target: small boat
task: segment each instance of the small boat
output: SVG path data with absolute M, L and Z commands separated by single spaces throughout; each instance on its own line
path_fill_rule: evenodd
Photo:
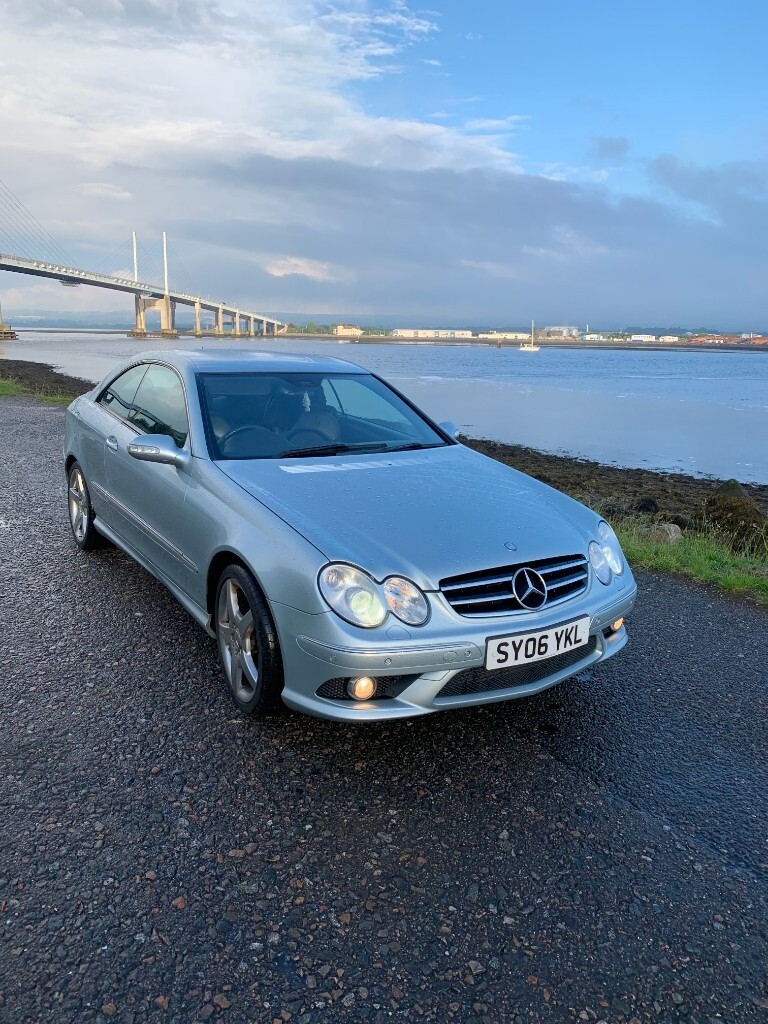
M 534 339 L 534 323 L 532 320 L 531 333 L 531 337 L 529 342 L 520 345 L 520 351 L 533 352 L 537 352 L 540 350 L 540 346 L 535 344 Z

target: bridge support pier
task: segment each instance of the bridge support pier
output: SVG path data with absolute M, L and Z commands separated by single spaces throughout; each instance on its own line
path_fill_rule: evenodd
M 241 336 L 240 321 L 240 315 L 238 311 L 234 315 L 234 334 L 237 338 Z
M 194 336 L 198 338 L 202 337 L 201 318 L 201 305 L 199 297 L 195 302 L 194 310 L 195 320 Z
M 135 327 L 128 332 L 130 337 L 145 338 L 149 337 L 178 338 L 178 333 L 175 324 L 176 303 L 167 295 L 158 298 L 135 295 Z M 158 310 L 160 314 L 160 331 L 148 331 L 146 325 L 146 310 Z
M 1 306 L 0 309 L 0 341 L 14 340 L 18 340 L 17 335 L 10 325 L 4 323 L 3 320 Z
M 224 326 L 223 307 L 220 305 L 216 313 L 216 325 L 213 332 L 217 335 L 224 335 Z
M 249 336 L 254 338 L 255 334 L 255 318 L 250 316 L 249 321 Z

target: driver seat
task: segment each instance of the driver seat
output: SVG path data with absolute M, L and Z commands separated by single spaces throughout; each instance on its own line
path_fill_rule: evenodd
M 321 388 L 306 389 L 302 404 L 302 412 L 290 432 L 291 441 L 304 443 L 306 434 L 306 445 L 317 443 L 317 434 L 327 443 L 332 443 L 338 441 L 341 435 L 341 429 L 337 416 L 328 408 L 325 394 Z

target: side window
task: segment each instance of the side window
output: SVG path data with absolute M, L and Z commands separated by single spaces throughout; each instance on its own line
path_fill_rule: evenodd
M 355 378 L 338 376 L 333 379 L 333 386 L 344 413 L 361 419 L 372 420 L 394 426 L 401 430 L 411 426 L 409 420 L 388 400 Z
M 129 422 L 145 433 L 170 435 L 180 449 L 184 446 L 188 433 L 188 422 L 183 388 L 180 379 L 174 371 L 164 366 L 154 364 L 149 366 L 135 396 Z
M 101 405 L 123 419 L 128 419 L 137 389 L 147 369 L 147 364 L 140 364 L 127 370 L 113 381 L 103 393 L 98 401 Z

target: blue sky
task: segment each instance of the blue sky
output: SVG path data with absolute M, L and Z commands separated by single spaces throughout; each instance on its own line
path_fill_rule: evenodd
M 435 118 L 459 125 L 468 117 L 503 118 L 520 114 L 530 119 L 511 144 L 531 170 L 560 164 L 598 166 L 590 157 L 591 137 L 628 138 L 635 160 L 669 152 L 687 160 L 710 161 L 763 157 L 766 146 L 765 70 L 760 48 L 768 27 L 768 8 L 760 3 L 669 2 L 547 0 L 469 3 L 445 2 L 431 17 L 440 29 L 410 50 L 403 76 L 388 78 L 365 89 L 368 100 L 381 112 Z M 424 64 L 425 60 L 439 61 L 440 67 Z
M 266 310 L 350 313 L 365 322 L 383 313 L 400 314 L 408 324 L 515 326 L 536 319 L 608 326 L 705 324 L 750 330 L 768 327 L 765 292 L 768 221 L 768 118 L 761 49 L 768 27 L 768 9 L 757 3 L 540 0 L 535 2 L 437 2 L 426 8 L 400 0 L 72 0 L 0 0 L 5 45 L 0 56 L 0 136 L 4 141 L 4 179 L 81 265 L 123 271 L 125 254 L 109 259 L 135 228 L 148 249 L 166 228 L 190 273 L 186 287 Z M 16 280 L 3 290 L 4 307 L 103 308 L 105 296 L 82 289 L 66 295 L 48 285 Z

